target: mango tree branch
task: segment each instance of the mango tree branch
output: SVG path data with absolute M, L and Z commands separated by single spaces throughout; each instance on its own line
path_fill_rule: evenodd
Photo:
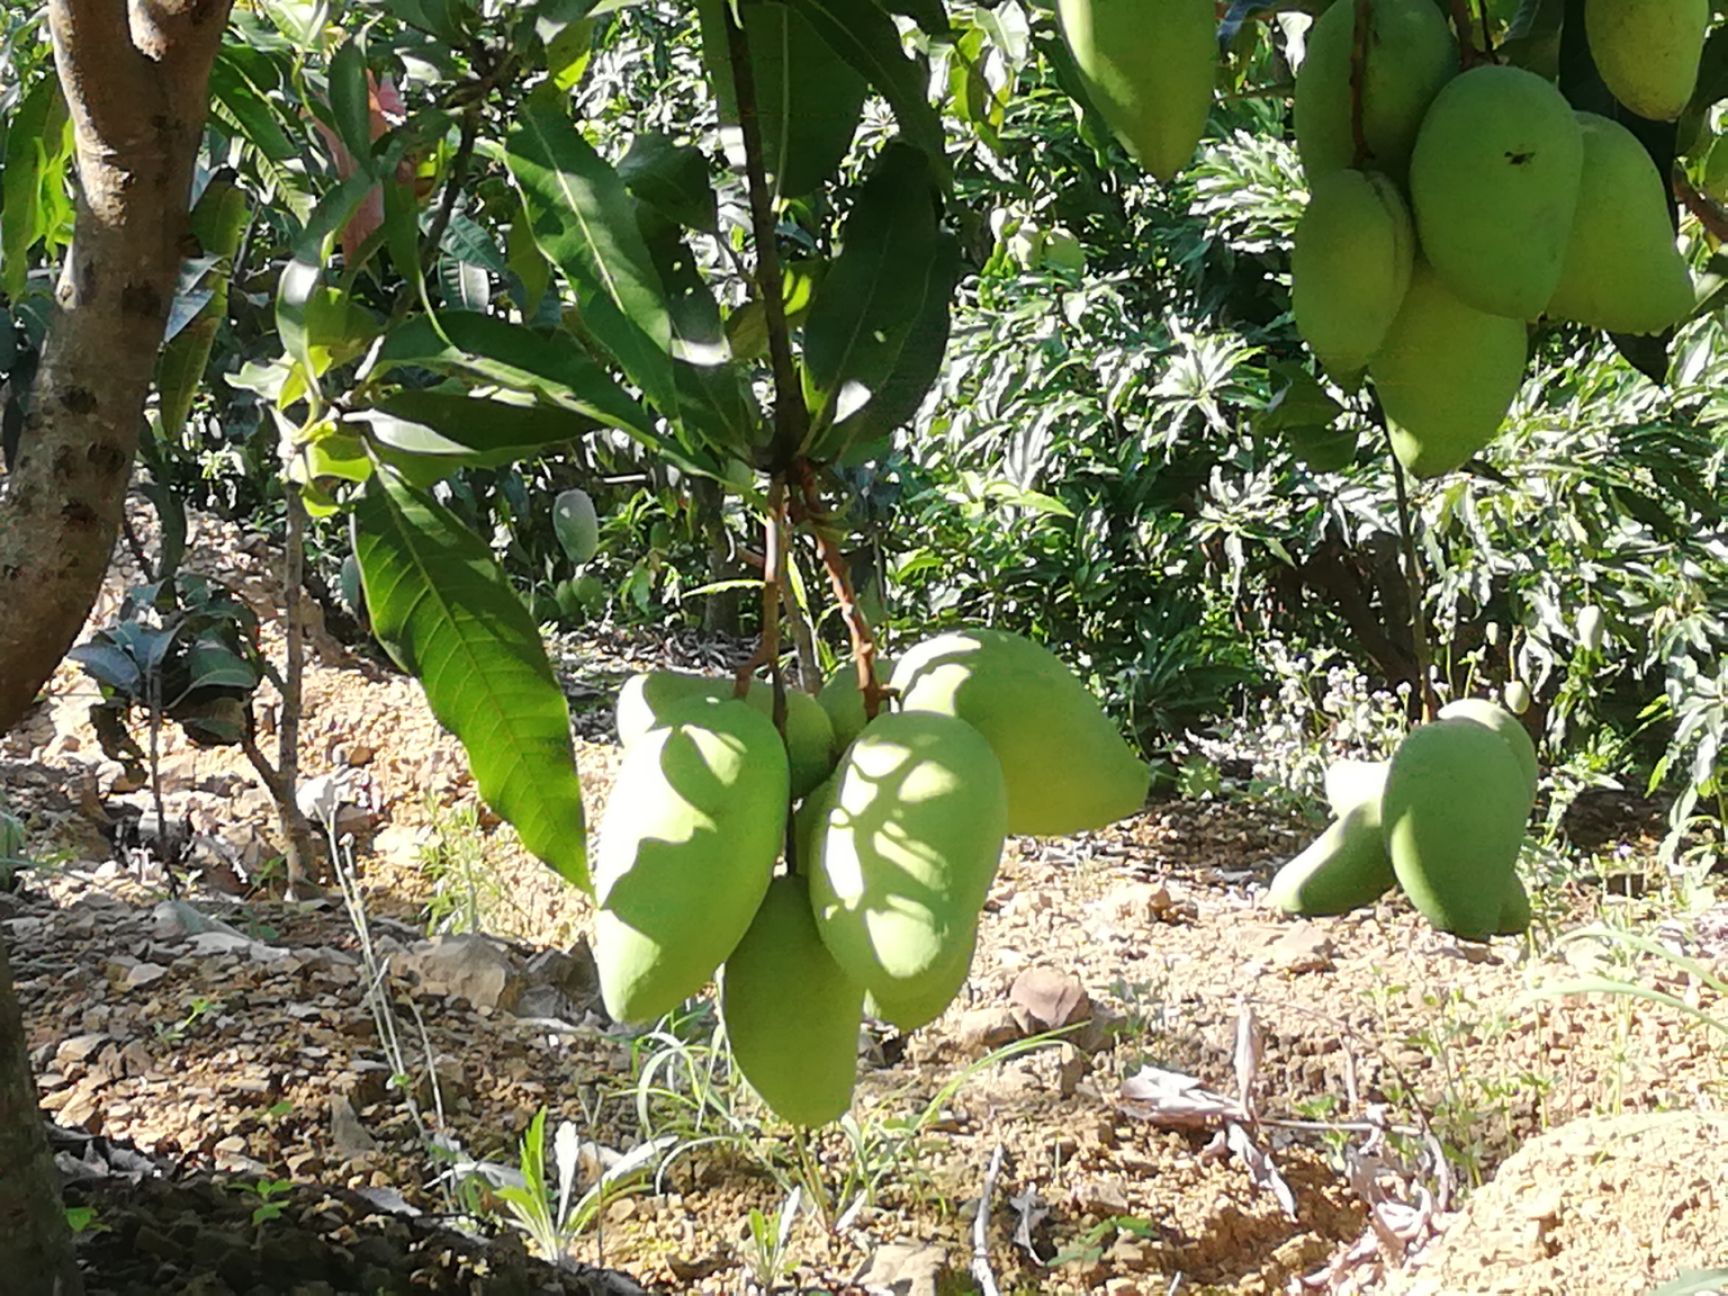
M 1675 195 L 1717 244 L 1728 243 L 1728 213 L 1722 207 L 1691 184 L 1677 164 L 1673 174 L 1672 188 Z
M 848 568 L 832 523 L 823 505 L 815 471 L 806 459 L 798 462 L 801 519 L 815 538 L 837 604 L 850 635 L 853 659 L 858 673 L 859 686 L 867 718 L 874 719 L 892 692 L 877 680 L 875 638 L 867 618 L 858 604 Z
M 784 582 L 785 538 L 784 518 L 786 489 L 784 482 L 776 477 L 771 486 L 768 499 L 768 515 L 764 524 L 765 556 L 761 597 L 762 626 L 757 650 L 735 673 L 735 695 L 742 700 L 747 694 L 755 671 L 764 666 L 777 666 L 780 651 L 779 618 L 782 586 Z M 776 697 L 776 724 L 784 733 L 783 698 Z

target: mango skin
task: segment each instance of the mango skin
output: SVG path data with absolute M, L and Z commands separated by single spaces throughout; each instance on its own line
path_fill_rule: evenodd
M 1624 125 L 1593 114 L 1578 113 L 1585 144 L 1585 162 L 1579 196 L 1559 283 L 1547 306 L 1547 315 L 1623 334 L 1658 334 L 1685 318 L 1694 307 L 1695 294 L 1687 264 L 1678 249 L 1667 206 L 1666 187 L 1648 152 Z
M 945 985 L 952 973 L 951 951 L 968 941 L 1000 860 L 1007 817 L 1007 791 L 997 759 L 981 735 L 960 720 L 936 714 L 901 712 L 881 715 L 853 742 L 835 775 L 832 795 L 818 826 L 814 858 L 807 865 L 811 903 L 821 938 L 843 971 L 882 1002 L 922 1001 Z
M 1214 0 L 1058 0 L 1061 29 L 1093 104 L 1140 165 L 1166 183 L 1190 162 L 1204 132 L 1220 64 Z
M 1413 268 L 1415 236 L 1409 212 L 1395 184 L 1387 177 L 1342 169 L 1313 182 L 1311 200 L 1295 234 L 1291 263 L 1294 316 L 1299 332 L 1327 370 L 1338 375 L 1358 374 L 1381 346 L 1408 290 Z
M 772 882 L 749 928 L 724 965 L 721 990 L 721 1011 L 734 1059 L 750 1085 L 776 1114 L 793 1124 L 817 1127 L 844 1115 L 851 1105 L 864 991 L 840 970 L 818 935 L 804 878 L 783 875 Z
M 1377 806 L 1382 796 L 1390 761 L 1339 760 L 1330 766 L 1325 773 L 1325 793 L 1329 808 L 1335 817 L 1341 817 L 1362 803 L 1371 801 Z
M 621 745 L 627 748 L 657 725 L 668 710 L 696 698 L 719 702 L 734 698 L 733 680 L 671 671 L 658 671 L 635 675 L 621 688 L 614 715 Z M 814 698 L 798 689 L 786 688 L 787 738 L 793 797 L 802 797 L 828 776 L 833 767 L 833 732 L 826 713 Z M 746 701 L 749 706 L 772 721 L 774 699 L 772 685 L 759 681 L 752 683 Z
M 1008 790 L 1008 831 L 1015 834 L 1058 835 L 1098 829 L 1141 810 L 1151 781 L 1148 767 L 1125 743 L 1096 700 L 1073 673 L 1048 650 L 1020 636 L 1002 631 L 978 629 L 941 634 L 918 645 L 902 658 L 891 677 L 903 711 L 955 715 L 985 736 L 1000 762 Z
M 1520 877 L 1514 872 L 1510 878 L 1496 934 L 1502 936 L 1513 936 L 1522 934 L 1530 927 L 1533 917 L 1529 895 Z
M 1437 719 L 1463 719 L 1482 725 L 1496 733 L 1507 743 L 1526 778 L 1528 809 L 1533 807 L 1540 778 L 1538 755 L 1535 745 L 1523 723 L 1509 710 L 1487 699 L 1469 698 L 1450 702 L 1438 712 Z
M 842 752 L 863 729 L 867 721 L 862 693 L 859 687 L 857 668 L 853 662 L 847 661 L 829 678 L 816 698 L 828 716 L 833 732 L 833 744 L 836 754 Z M 893 663 L 879 657 L 875 661 L 875 674 L 880 683 L 887 684 L 893 673 Z
M 1431 0 L 1377 0 L 1371 9 L 1363 102 L 1363 132 L 1369 151 L 1363 166 L 1403 179 L 1422 120 L 1437 93 L 1460 70 L 1457 46 L 1448 24 Z M 1337 0 L 1310 27 L 1305 58 L 1296 75 L 1294 121 L 1298 154 L 1311 187 L 1333 172 L 1356 165 L 1350 82 L 1355 10 L 1350 0 Z
M 1584 14 L 1587 38 L 1596 67 L 1614 98 L 1638 115 L 1653 120 L 1675 120 L 1683 114 L 1696 89 L 1710 15 L 1710 0 L 1586 0 Z
M 1393 758 L 1382 803 L 1385 841 L 1398 881 L 1419 911 L 1437 928 L 1467 939 L 1485 940 L 1499 931 L 1509 885 L 1528 819 L 1527 778 L 1506 741 L 1491 729 L 1469 720 L 1455 718 L 1425 724 L 1404 739 Z
M 1494 438 L 1521 385 L 1527 357 L 1526 327 L 1517 320 L 1486 314 L 1460 301 L 1427 265 L 1418 260 L 1403 306 L 1368 369 L 1391 425 L 1392 448 L 1405 469 L 1420 478 L 1431 478 L 1459 468 Z
M 605 1008 L 616 1021 L 651 1022 L 699 991 L 745 934 L 767 890 L 784 835 L 789 776 L 783 747 L 771 722 L 743 702 L 709 703 L 699 699 L 666 712 L 663 725 L 642 736 L 625 754 L 601 826 L 593 880 L 598 904 L 594 930 L 594 950 Z
M 1538 317 L 1558 287 L 1579 195 L 1584 157 L 1583 133 L 1569 104 L 1553 84 L 1528 71 L 1508 66 L 1480 66 L 1455 78 L 1436 96 L 1417 138 L 1409 169 L 1412 206 L 1424 255 L 1454 295 L 1479 311 L 1525 321 Z
M 961 941 L 954 943 L 916 989 L 903 992 L 898 989 L 867 995 L 864 1011 L 906 1033 L 925 1027 L 942 1015 L 964 987 L 976 949 L 977 927 L 975 922 Z
M 1395 885 L 1396 879 L 1382 832 L 1379 799 L 1367 798 L 1347 809 L 1313 844 L 1278 870 L 1269 889 L 1269 903 L 1288 914 L 1312 917 L 1337 915 L 1372 904 Z

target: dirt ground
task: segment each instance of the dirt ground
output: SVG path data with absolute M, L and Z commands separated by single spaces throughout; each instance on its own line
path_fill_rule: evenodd
M 273 810 L 242 757 L 163 736 L 167 819 L 188 824 L 180 901 L 170 900 L 149 796 L 101 754 L 86 714 L 95 686 L 67 668 L 36 715 L 0 745 L 0 781 L 42 861 L 0 905 L 45 1106 L 59 1125 L 93 1270 L 144 1250 L 156 1266 L 110 1288 L 142 1291 L 196 1273 L 207 1291 L 516 1290 L 472 1258 L 438 1271 L 397 1247 L 395 1268 L 257 1266 L 264 1238 L 348 1232 L 349 1259 L 368 1205 L 394 1238 L 414 1219 L 420 1255 L 468 1254 L 422 1237 L 436 1225 L 510 1236 L 497 1271 L 539 1288 L 486 1175 L 507 1186 L 521 1136 L 542 1106 L 583 1140 L 577 1196 L 607 1163 L 661 1139 L 658 1176 L 619 1180 L 569 1247 L 574 1261 L 621 1270 L 650 1291 L 758 1291 L 1028 1292 L 1633 1292 L 1728 1259 L 1720 1117 L 1669 1125 L 1644 1114 L 1722 1112 L 1728 1093 L 1728 1037 L 1686 1012 L 1640 999 L 1559 992 L 1586 977 L 1629 976 L 1721 1021 L 1728 1013 L 1700 976 L 1589 932 L 1636 932 L 1728 976 L 1728 907 L 1675 913 L 1640 821 L 1592 825 L 1589 848 L 1525 860 L 1539 919 L 1530 936 L 1475 947 L 1434 933 L 1398 899 L 1341 919 L 1289 922 L 1262 907 L 1266 881 L 1312 829 L 1243 799 L 1165 802 L 1105 833 L 1068 841 L 1015 841 L 990 896 L 968 989 L 942 1019 L 909 1038 L 872 1033 L 853 1121 L 800 1145 L 717 1066 L 701 1011 L 674 1037 L 630 1036 L 599 1014 L 584 942 L 589 902 L 519 850 L 510 831 L 477 808 L 460 749 L 430 721 L 414 683 L 320 633 L 306 685 L 305 773 L 341 793 L 367 939 L 337 891 L 310 904 L 279 900 Z M 555 647 L 576 717 L 590 823 L 597 822 L 618 755 L 610 740 L 609 696 L 630 669 L 729 664 L 727 646 L 599 632 Z M 195 563 L 239 587 L 279 644 L 279 588 L 260 560 L 267 546 L 201 521 Z M 478 917 L 492 940 L 426 940 L 428 908 Z M 795 1185 L 801 1202 L 780 1255 L 752 1240 L 751 1211 L 773 1224 Z M 182 1237 L 198 1193 L 245 1208 Z M 121 569 L 92 622 L 111 614 L 125 583 Z

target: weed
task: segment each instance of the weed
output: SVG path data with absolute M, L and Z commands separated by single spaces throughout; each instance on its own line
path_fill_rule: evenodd
M 471 804 L 448 807 L 429 797 L 427 805 L 434 839 L 419 849 L 417 860 L 434 889 L 426 905 L 426 924 L 429 934 L 479 933 L 485 931 L 489 920 L 511 901 L 490 854 L 489 842 L 480 825 L 477 807 Z
M 287 1202 L 278 1199 L 294 1188 L 293 1180 L 266 1178 L 253 1183 L 237 1185 L 238 1190 L 252 1195 L 259 1200 L 252 1213 L 251 1220 L 254 1226 L 259 1228 L 281 1217 L 286 1210 Z
M 803 1195 L 801 1188 L 795 1186 L 787 1195 L 775 1220 L 771 1223 L 759 1208 L 752 1207 L 748 1215 L 745 1258 L 757 1286 L 764 1291 L 772 1291 L 780 1282 L 788 1269 L 788 1250 L 792 1232 L 802 1208 Z
M 216 1000 L 200 996 L 193 999 L 186 1016 L 172 1026 L 159 1023 L 155 1026 L 156 1037 L 164 1043 L 178 1044 L 202 1018 L 221 1005 Z

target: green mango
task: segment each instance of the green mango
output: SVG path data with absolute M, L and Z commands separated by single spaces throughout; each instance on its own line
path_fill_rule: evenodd
M 1161 181 L 1169 181 L 1189 163 L 1205 130 L 1220 62 L 1214 0 L 1059 0 L 1058 9 L 1062 31 L 1088 94 L 1105 121 L 1141 165 Z
M 1540 774 L 1537 750 L 1529 732 L 1515 714 L 1487 699 L 1467 698 L 1450 702 L 1438 712 L 1438 720 L 1463 719 L 1485 726 L 1499 735 L 1506 743 L 1518 762 L 1527 782 L 1527 811 L 1534 805 Z
M 1325 793 L 1329 808 L 1335 817 L 1341 817 L 1357 806 L 1370 801 L 1377 805 L 1383 793 L 1389 761 L 1342 760 L 1333 763 L 1324 775 Z
M 859 687 L 857 667 L 848 660 L 825 683 L 817 699 L 830 721 L 834 736 L 833 743 L 836 754 L 843 751 L 864 727 L 867 721 L 862 694 Z M 887 684 L 892 677 L 893 663 L 877 656 L 875 660 L 875 673 L 879 682 Z
M 1701 60 L 1711 15 L 1709 0 L 1585 0 L 1584 21 L 1590 52 L 1606 86 L 1617 100 L 1642 118 L 1667 121 L 1679 119 L 1693 97 L 1699 78 Z
M 1580 193 L 1558 285 L 1547 306 L 1547 316 L 1625 334 L 1659 334 L 1692 312 L 1696 296 L 1686 262 L 1678 250 L 1668 208 L 1667 187 L 1645 147 L 1621 124 L 1593 114 L 1578 113 L 1586 150 Z
M 1436 97 L 1418 135 L 1409 171 L 1412 206 L 1423 253 L 1453 294 L 1477 310 L 1526 322 L 1543 313 L 1559 284 L 1580 190 L 1584 156 L 1583 131 L 1565 98 L 1551 82 L 1517 67 L 1484 65 L 1457 76 Z
M 1115 726 L 1077 677 L 1050 651 L 1016 634 L 985 629 L 946 633 L 923 642 L 902 658 L 890 679 L 903 711 L 954 715 L 983 733 L 998 758 L 1008 787 L 1008 831 L 1015 834 L 1056 835 L 1098 829 L 1142 809 L 1151 779 L 1147 765 L 1123 741 Z
M 359 560 L 354 554 L 350 553 L 344 557 L 339 574 L 339 587 L 343 602 L 347 609 L 364 628 L 369 622 L 364 596 Z
M 1504 687 L 1502 696 L 1506 707 L 1516 715 L 1522 716 L 1528 711 L 1533 699 L 1528 685 L 1520 680 L 1511 680 Z
M 1415 236 L 1408 209 L 1394 182 L 1384 176 L 1342 169 L 1313 182 L 1311 200 L 1296 230 L 1291 263 L 1294 316 L 1299 332 L 1328 371 L 1345 376 L 1360 372 L 1382 344 L 1409 287 L 1413 267 Z
M 1395 885 L 1396 879 L 1382 832 L 1380 802 L 1371 797 L 1348 808 L 1311 846 L 1279 869 L 1269 889 L 1269 903 L 1285 913 L 1310 917 L 1335 915 L 1372 904 Z
M 556 538 L 569 560 L 578 566 L 588 563 L 599 549 L 599 523 L 595 507 L 588 493 L 575 487 L 559 493 L 554 502 L 553 521 Z
M 835 778 L 831 775 L 802 798 L 793 816 L 793 835 L 798 869 L 802 872 L 807 870 L 818 848 L 818 835 L 823 829 L 835 789 Z
M 938 967 L 932 969 L 915 988 L 903 991 L 896 987 L 866 996 L 865 1014 L 888 1023 L 906 1034 L 922 1028 L 940 1017 L 965 985 L 976 950 L 977 926 L 975 922 L 970 925 L 963 938 L 955 940 L 946 950 Z
M 819 824 L 814 859 L 807 864 L 811 901 L 822 939 L 844 971 L 885 1003 L 921 1000 L 946 984 L 952 972 L 952 951 L 968 939 L 999 863 L 1006 829 L 1007 791 L 999 764 L 988 743 L 965 722 L 934 713 L 898 712 L 878 716 L 853 743 L 835 774 L 833 792 Z
M 1450 28 L 1433 0 L 1376 0 L 1370 9 L 1367 54 L 1362 95 L 1363 135 L 1369 150 L 1361 165 L 1403 179 L 1423 117 L 1440 89 L 1459 72 L 1458 50 Z M 1351 83 L 1355 6 L 1348 0 L 1337 0 L 1311 26 L 1295 85 L 1294 122 L 1298 154 L 1311 186 L 1332 172 L 1357 165 Z
M 751 3 L 739 5 L 749 48 L 765 168 L 779 195 L 788 198 L 806 196 L 837 171 L 855 137 L 869 89 L 868 83 L 792 5 Z M 709 71 L 727 153 L 736 166 L 742 163 L 742 141 L 725 24 L 726 0 L 699 0 L 698 8 L 704 59 Z
M 656 726 L 668 708 L 699 697 L 716 703 L 733 698 L 735 687 L 732 679 L 658 670 L 633 676 L 620 691 L 615 715 L 620 744 L 627 747 Z M 786 688 L 786 728 L 793 797 L 803 797 L 829 774 L 834 764 L 832 725 L 817 700 L 801 690 Z M 774 700 L 772 685 L 759 681 L 752 683 L 746 699 L 750 707 L 772 720 Z
M 841 971 L 817 933 L 804 878 L 783 875 L 773 881 L 745 935 L 725 963 L 721 983 L 721 1011 L 733 1057 L 748 1083 L 776 1114 L 795 1125 L 820 1126 L 843 1115 L 851 1105 L 864 991 Z
M 699 991 L 744 936 L 766 892 L 784 839 L 789 771 L 778 732 L 757 710 L 741 702 L 711 703 L 698 699 L 668 710 L 660 723 L 627 749 L 601 822 L 594 878 L 597 905 L 593 943 L 604 1005 L 615 1021 L 651 1022 Z
M 1529 895 L 1522 881 L 1514 870 L 1510 878 L 1496 935 L 1511 936 L 1522 934 L 1529 928 L 1532 920 L 1532 913 Z
M 1425 263 L 1418 260 L 1403 304 L 1381 349 L 1368 366 L 1391 427 L 1392 448 L 1405 469 L 1420 478 L 1431 478 L 1456 469 L 1493 439 L 1522 383 L 1527 354 L 1527 328 L 1517 320 L 1484 313 L 1460 301 Z
M 1404 738 L 1392 760 L 1381 805 L 1385 840 L 1397 879 L 1418 910 L 1436 927 L 1468 939 L 1485 939 L 1499 930 L 1510 875 L 1518 858 L 1529 813 L 1528 780 L 1508 741 L 1487 726 L 1459 717 L 1427 723 Z

